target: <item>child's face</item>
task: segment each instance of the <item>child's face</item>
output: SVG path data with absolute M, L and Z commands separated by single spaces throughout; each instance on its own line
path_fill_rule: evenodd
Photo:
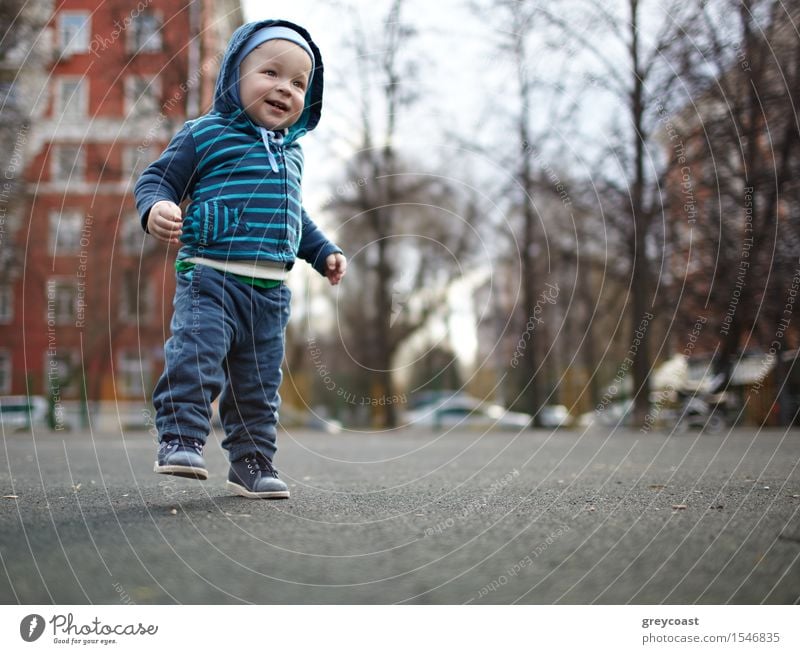
M 289 127 L 299 119 L 304 107 L 305 96 L 311 71 L 311 60 L 308 54 L 298 45 L 286 40 L 274 39 L 264 43 L 247 55 L 240 65 L 240 79 L 239 94 L 246 113 L 255 123 L 272 130 L 279 130 Z

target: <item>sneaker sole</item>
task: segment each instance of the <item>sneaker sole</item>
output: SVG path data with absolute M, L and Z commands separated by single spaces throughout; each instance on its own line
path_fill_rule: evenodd
M 226 484 L 228 489 L 241 496 L 251 499 L 288 499 L 290 495 L 289 491 L 274 491 L 258 492 L 250 491 L 243 486 L 227 480 Z
M 154 466 L 154 472 L 160 474 L 165 474 L 199 480 L 208 480 L 208 472 L 206 469 L 179 465 L 159 465 L 157 460 Z

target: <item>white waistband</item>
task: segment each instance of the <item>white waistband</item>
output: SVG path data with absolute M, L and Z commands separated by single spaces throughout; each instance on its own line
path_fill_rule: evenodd
M 223 261 L 198 257 L 187 258 L 186 261 L 194 264 L 203 265 L 222 271 L 249 277 L 260 279 L 266 279 L 283 281 L 288 278 L 289 271 L 284 268 L 281 264 L 276 264 L 272 265 L 254 262 L 240 261 Z

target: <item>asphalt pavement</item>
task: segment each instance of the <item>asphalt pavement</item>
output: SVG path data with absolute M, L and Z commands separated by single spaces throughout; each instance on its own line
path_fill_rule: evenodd
M 153 474 L 155 447 L 151 433 L 140 431 L 105 433 L 40 431 L 4 434 L 0 460 L 0 602 L 8 604 L 89 604 L 371 603 L 750 604 L 800 603 L 800 431 L 739 429 L 717 435 L 649 433 L 606 429 L 486 433 L 461 429 L 445 434 L 407 430 L 384 433 L 282 431 L 276 463 L 293 496 L 287 501 L 256 501 L 233 496 L 225 489 L 226 462 L 216 433 L 205 451 L 211 477 L 204 483 Z

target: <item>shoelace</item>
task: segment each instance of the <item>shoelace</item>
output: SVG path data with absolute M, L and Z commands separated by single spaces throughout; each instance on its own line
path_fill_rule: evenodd
M 194 449 L 198 454 L 202 454 L 203 445 L 199 440 L 192 438 L 175 438 L 167 441 L 167 448 L 172 451 L 174 451 L 180 447 Z
M 270 460 L 262 454 L 258 453 L 251 456 L 246 457 L 245 460 L 252 473 L 257 470 L 263 472 L 265 472 L 274 477 L 278 478 L 278 472 L 273 466 Z

